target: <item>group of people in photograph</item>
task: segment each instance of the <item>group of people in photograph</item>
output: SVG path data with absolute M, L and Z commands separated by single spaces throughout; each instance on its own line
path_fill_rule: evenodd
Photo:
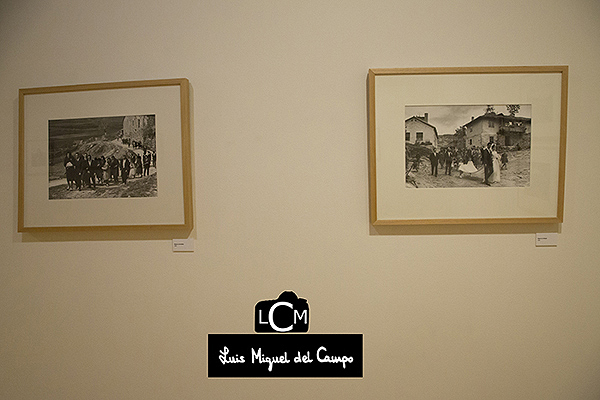
M 64 164 L 68 190 L 81 190 L 86 188 L 93 189 L 100 185 L 109 186 L 112 184 L 127 184 L 128 179 L 137 177 L 150 176 L 150 166 L 156 167 L 156 153 L 145 149 L 143 155 L 138 154 L 117 158 L 113 155 L 107 157 L 103 156 L 93 158 L 88 154 L 84 154 L 67 152 L 64 159 Z
M 507 168 L 508 160 L 508 156 L 506 152 L 499 153 L 495 143 L 490 142 L 486 146 L 457 149 L 453 147 L 446 147 L 439 150 L 434 147 L 429 156 L 431 166 L 431 175 L 438 177 L 438 166 L 444 169 L 444 174 L 451 176 L 453 171 L 458 171 L 460 179 L 465 174 L 472 174 L 484 169 L 484 178 L 482 183 L 489 185 L 493 183 L 500 182 L 500 171 Z

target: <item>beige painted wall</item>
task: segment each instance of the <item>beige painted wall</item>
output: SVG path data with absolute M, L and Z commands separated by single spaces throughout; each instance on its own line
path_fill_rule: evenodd
M 5 0 L 0 3 L 0 210 L 0 399 L 168 399 L 235 398 L 326 399 L 600 399 L 600 299 L 598 154 L 600 117 L 600 4 L 596 0 L 483 2 L 475 0 L 441 1 L 354 0 L 334 1 L 161 1 Z M 410 229 L 374 229 L 368 224 L 366 74 L 371 67 L 569 64 L 570 78 L 565 218 L 556 248 L 535 248 L 534 232 L 557 227 Z M 127 234 L 17 234 L 17 89 L 27 87 L 187 76 L 192 86 L 196 252 L 173 255 L 169 235 L 153 232 Z M 365 344 L 364 380 L 207 380 L 206 375 L 206 334 L 212 332 L 252 332 L 254 302 L 274 296 L 289 288 L 311 302 L 311 333 L 364 332 Z

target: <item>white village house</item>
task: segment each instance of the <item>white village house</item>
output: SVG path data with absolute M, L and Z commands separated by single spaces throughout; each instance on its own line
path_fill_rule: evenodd
M 135 116 L 125 116 L 123 122 L 123 128 L 121 131 L 121 139 L 127 141 L 133 145 L 135 141 L 136 143 L 144 148 L 155 152 L 156 148 L 155 115 L 139 115 Z
M 145 115 L 141 115 L 137 116 L 125 116 L 123 122 L 123 138 L 127 138 L 131 140 L 142 142 L 143 138 L 143 132 L 150 122 L 149 116 Z
M 413 116 L 405 120 L 405 142 L 428 144 L 432 144 L 433 146 L 438 147 L 438 133 L 436 127 L 428 123 L 428 113 L 425 113 L 424 116 Z
M 498 114 L 492 111 L 471 119 L 464 127 L 465 139 L 467 148 L 475 146 L 478 147 L 485 146 L 489 142 L 496 143 L 501 146 L 518 146 L 521 148 L 530 148 L 531 142 L 531 118 L 510 115 Z

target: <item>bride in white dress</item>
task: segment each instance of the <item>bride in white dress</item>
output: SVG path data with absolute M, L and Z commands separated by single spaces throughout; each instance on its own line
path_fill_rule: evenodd
M 478 170 L 475 166 L 474 164 L 471 156 L 469 156 L 467 161 L 465 164 L 464 162 L 459 165 L 458 169 L 460 173 L 459 177 L 461 177 L 462 179 L 463 173 L 472 174 L 473 174 L 479 171 Z
M 491 183 L 495 183 L 500 182 L 500 155 L 497 153 L 495 144 L 493 144 L 491 148 L 492 152 L 493 167 L 493 171 L 490 177 L 489 178 L 489 182 Z
M 478 171 L 474 164 L 472 160 L 469 160 L 468 163 L 461 163 L 458 168 L 461 173 L 465 173 L 472 174 Z

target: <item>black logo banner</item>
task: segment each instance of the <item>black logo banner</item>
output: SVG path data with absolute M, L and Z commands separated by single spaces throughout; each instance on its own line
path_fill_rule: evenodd
M 363 377 L 363 334 L 237 334 L 208 334 L 208 378 L 217 378 L 359 378 Z

